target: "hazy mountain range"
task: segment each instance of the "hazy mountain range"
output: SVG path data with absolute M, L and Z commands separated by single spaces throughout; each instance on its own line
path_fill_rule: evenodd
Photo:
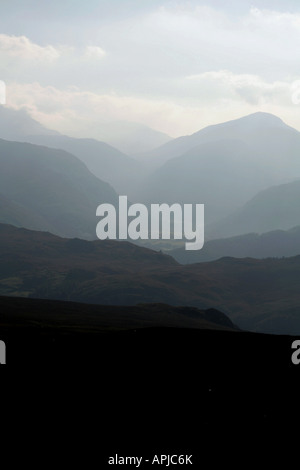
M 66 136 L 46 128 L 30 117 L 25 110 L 13 110 L 8 108 L 0 107 L 0 138 L 8 140 L 31 143 L 57 149 L 61 149 L 71 153 L 82 161 L 94 175 L 113 186 L 116 191 L 130 196 L 129 192 L 132 186 L 135 182 L 145 176 L 145 164 L 139 162 L 104 142 L 94 139 L 75 138 Z M 146 128 L 142 128 L 142 135 L 147 134 L 147 130 L 152 135 L 156 132 Z M 157 144 L 161 143 L 162 139 L 158 139 Z M 137 136 L 139 130 L 135 127 Z M 155 136 L 152 141 L 155 142 Z
M 300 176 L 300 133 L 285 124 L 278 118 L 272 115 L 264 113 L 257 113 L 226 123 L 208 127 L 193 135 L 176 139 L 164 145 L 148 156 L 148 160 L 154 161 L 157 168 L 137 187 L 135 199 L 145 202 L 157 202 L 204 203 L 206 207 L 206 222 L 210 223 L 221 219 L 233 212 L 247 202 L 259 192 L 274 185 L 289 182 Z M 278 226 L 273 228 L 282 229 L 278 218 Z M 255 231 L 248 227 L 246 231 Z
M 46 129 L 31 118 L 26 112 L 1 108 L 0 109 L 1 134 L 11 139 L 32 141 L 35 145 L 28 147 L 23 141 L 18 144 L 1 142 L 2 184 L 0 188 L 0 221 L 39 230 L 47 230 L 63 236 L 74 236 L 90 239 L 95 237 L 95 210 L 99 203 L 117 201 L 117 193 L 128 195 L 131 201 L 150 203 L 158 202 L 205 203 L 205 234 L 206 240 L 252 233 L 262 233 L 275 230 L 287 230 L 300 224 L 299 204 L 300 180 L 292 181 L 300 177 L 300 133 L 286 125 L 278 117 L 264 113 L 258 113 L 225 123 L 208 127 L 192 135 L 172 140 L 160 147 L 143 161 L 134 159 L 105 143 L 96 140 L 67 137 Z M 32 196 L 38 192 L 41 185 L 44 191 L 39 198 Z M 67 155 L 62 150 L 68 151 L 68 168 L 63 161 Z M 162 165 L 151 171 L 151 162 Z M 19 161 L 27 168 L 23 171 Z
M 97 132 L 97 139 L 105 142 L 127 154 L 135 157 L 140 158 L 147 152 L 149 152 L 162 145 L 172 140 L 172 138 L 166 134 L 150 128 L 139 123 L 123 121 L 114 121 L 116 122 L 98 124 L 95 133 Z
M 160 166 L 167 161 L 185 154 L 191 150 L 206 143 L 227 140 L 239 140 L 251 144 L 254 140 L 256 145 L 259 144 L 265 148 L 263 150 L 273 148 L 276 152 L 283 150 L 285 154 L 291 149 L 293 141 L 292 136 L 296 139 L 299 132 L 287 125 L 278 117 L 268 113 L 258 112 L 253 114 L 230 121 L 206 127 L 191 135 L 179 137 L 155 149 L 143 156 L 148 160 L 152 160 L 154 166 Z M 282 147 L 276 151 L 276 143 L 282 141 Z M 280 136 L 275 137 L 278 131 Z
M 290 128 L 274 116 L 259 113 L 232 122 L 210 127 L 192 136 L 170 142 L 161 147 L 173 149 L 169 160 L 152 172 L 149 164 L 144 165 L 104 143 L 89 139 L 76 139 L 47 132 L 26 136 L 36 144 L 0 140 L 0 222 L 37 230 L 29 231 L 1 225 L 1 271 L 0 294 L 106 304 L 134 305 L 140 302 L 156 302 L 178 306 L 183 305 L 221 311 L 240 327 L 272 333 L 300 333 L 298 281 L 300 266 L 300 257 L 278 258 L 299 254 L 300 194 L 300 133 Z M 192 202 L 205 204 L 206 238 L 203 250 L 192 254 L 178 250 L 171 252 L 178 261 L 186 263 L 202 262 L 182 267 L 170 256 L 125 242 L 103 241 L 86 242 L 96 238 L 96 207 L 103 202 L 118 204 L 117 188 L 134 196 L 138 202 Z M 16 121 L 16 134 L 20 139 L 23 131 L 28 131 L 30 124 L 22 111 Z M 176 146 L 179 142 L 178 152 L 187 152 L 176 157 Z M 41 231 L 46 231 L 70 239 L 62 238 Z M 273 258 L 261 260 L 248 257 Z
M 51 130 L 45 127 L 37 121 L 32 118 L 25 109 L 21 109 L 17 110 L 11 108 L 0 106 L 0 138 L 7 140 L 21 141 L 25 140 L 26 136 L 31 135 L 59 135 L 59 133 L 53 130 Z
M 186 305 L 203 309 L 212 308 L 225 313 L 238 327 L 272 333 L 300 334 L 300 296 L 299 292 L 300 256 L 288 258 L 264 260 L 225 258 L 209 263 L 202 263 L 185 266 L 179 265 L 173 258 L 151 250 L 138 247 L 127 242 L 109 241 L 87 241 L 76 239 L 63 239 L 47 233 L 35 232 L 6 225 L 0 225 L 0 295 L 68 300 L 105 305 L 134 305 L 138 303 L 165 303 L 177 306 Z
M 89 172 L 86 166 L 75 157 L 67 152 L 29 144 L 5 141 L 0 139 L 0 218 L 2 222 L 43 230 L 47 230 L 60 235 L 69 237 L 78 236 L 89 239 L 95 238 L 96 216 L 96 207 L 103 202 L 118 203 L 118 197 L 113 188 Z
M 145 125 L 139 123 L 123 121 L 116 121 L 112 122 L 103 122 L 95 123 L 91 130 L 91 134 L 96 134 L 98 139 L 90 139 L 104 142 L 117 149 L 122 153 L 132 156 L 140 156 L 172 140 L 172 138 L 166 134 L 155 130 Z M 28 141 L 27 138 L 44 135 L 63 135 L 58 132 L 47 128 L 31 117 L 25 109 L 16 110 L 11 108 L 0 106 L 0 139 Z
M 81 160 L 93 174 L 102 180 L 111 184 L 118 194 L 124 194 L 131 198 L 132 194 L 132 187 L 140 180 L 145 177 L 146 169 L 144 164 L 124 154 L 118 150 L 103 142 L 98 141 L 94 139 L 85 139 L 73 138 L 61 135 L 48 136 L 48 135 L 38 135 L 34 136 L 27 136 L 26 141 L 51 148 L 62 149 L 72 154 Z

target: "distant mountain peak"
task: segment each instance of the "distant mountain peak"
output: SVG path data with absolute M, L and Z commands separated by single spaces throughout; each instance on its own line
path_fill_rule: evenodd
M 24 140 L 27 135 L 34 134 L 42 135 L 55 136 L 60 135 L 57 131 L 49 129 L 45 127 L 40 123 L 31 117 L 27 110 L 24 108 L 16 110 L 16 109 L 0 106 L 0 137 L 7 140 Z
M 282 119 L 275 115 L 270 113 L 264 112 L 259 112 L 252 113 L 241 118 L 240 119 L 251 119 L 269 120 L 283 123 Z
M 257 112 L 235 119 L 228 121 L 210 125 L 201 129 L 193 134 L 179 137 L 170 141 L 150 152 L 147 155 L 148 164 L 150 163 L 153 168 L 160 166 L 170 159 L 181 156 L 200 145 L 210 141 L 217 142 L 215 141 L 238 139 L 249 143 L 252 140 L 253 134 L 257 133 L 257 136 L 267 132 L 277 134 L 277 129 L 284 133 L 288 132 L 299 136 L 299 132 L 285 123 L 282 119 L 275 115 L 265 112 Z
M 233 129 L 237 131 L 249 131 L 256 130 L 260 128 L 289 127 L 278 117 L 270 113 L 262 112 L 257 112 L 232 120 L 208 126 L 192 135 L 191 137 L 200 135 L 208 133 L 215 130 L 219 130 L 226 129 L 226 130 Z
M 256 112 L 251 114 L 250 114 L 236 120 L 235 121 L 246 123 L 264 124 L 271 125 L 286 125 L 282 120 L 282 119 L 277 116 L 270 113 L 262 112 Z M 234 121 L 229 121 L 232 122 Z

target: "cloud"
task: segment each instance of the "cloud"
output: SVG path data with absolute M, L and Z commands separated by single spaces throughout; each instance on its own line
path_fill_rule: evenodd
M 37 82 L 28 84 L 10 83 L 7 87 L 7 106 L 17 109 L 26 108 L 31 116 L 46 126 L 71 136 L 75 136 L 99 138 L 99 129 L 102 123 L 117 121 L 125 121 L 138 122 L 173 136 L 177 136 L 194 132 L 205 126 L 225 121 L 258 111 L 270 112 L 277 115 L 293 126 L 299 129 L 299 106 L 293 105 L 293 83 L 285 82 L 266 82 L 256 76 L 246 75 L 236 75 L 228 71 L 216 71 L 186 78 L 183 82 L 200 89 L 201 97 L 191 103 L 181 102 L 171 99 L 156 99 L 116 93 L 99 93 L 83 90 L 75 86 L 62 89 L 50 86 L 43 86 Z
M 75 46 L 66 44 L 56 45 L 50 44 L 42 46 L 32 41 L 27 36 L 11 36 L 4 34 L 0 34 L 0 45 L 1 79 L 7 82 L 15 81 L 17 76 L 20 83 L 26 83 L 36 81 L 45 85 L 51 85 L 59 88 L 77 84 L 81 80 L 80 86 L 83 82 L 89 88 L 89 81 L 97 82 L 99 74 L 99 65 L 107 53 L 98 45 L 81 45 Z
M 93 59 L 102 59 L 106 54 L 102 47 L 89 45 L 84 48 L 76 48 L 72 46 L 65 45 L 55 46 L 51 45 L 41 46 L 33 42 L 25 36 L 11 36 L 4 34 L 0 34 L 0 56 L 4 59 L 14 59 L 17 66 L 21 66 L 22 61 L 35 61 L 43 62 L 47 65 L 50 61 L 51 66 L 61 58 L 71 61 L 79 61 L 84 58 Z
M 85 55 L 87 58 L 96 59 L 102 59 L 106 54 L 106 53 L 101 47 L 97 46 L 87 46 L 85 50 Z
M 235 74 L 227 70 L 207 72 L 200 74 L 187 76 L 186 79 L 192 82 L 201 89 L 204 95 L 212 101 L 217 101 L 221 99 L 232 100 L 242 100 L 251 105 L 262 105 L 266 104 L 289 105 L 292 103 L 291 98 L 291 87 L 294 82 L 276 80 L 271 82 L 263 79 L 260 76 L 252 74 Z
M 232 12 L 229 6 L 217 9 L 191 1 L 166 2 L 164 7 L 147 9 L 138 15 L 126 15 L 101 22 L 101 28 L 97 21 L 63 23 L 57 22 L 55 32 L 48 33 L 49 45 L 46 41 L 41 28 L 35 36 L 36 43 L 24 36 L 0 35 L 0 57 L 3 74 L 0 79 L 5 80 L 8 86 L 7 98 L 8 107 L 26 107 L 34 117 L 45 125 L 68 134 L 96 137 L 99 123 L 117 120 L 136 121 L 175 136 L 193 132 L 206 125 L 228 120 L 256 111 L 273 112 L 300 130 L 298 98 L 299 85 L 294 85 L 299 79 L 300 50 L 297 46 L 299 40 L 300 14 L 254 8 Z M 72 45 L 54 45 L 59 38 L 63 42 L 72 38 Z
M 254 7 L 253 6 L 250 10 L 249 20 L 248 21 L 249 25 L 253 24 L 264 27 L 269 26 L 284 28 L 290 30 L 290 28 L 294 28 L 299 31 L 300 25 L 300 13 L 282 12 L 273 10 L 261 9 Z
M 57 59 L 61 56 L 61 50 L 50 45 L 44 46 L 40 46 L 30 41 L 27 37 L 23 36 L 11 36 L 3 34 L 0 34 L 0 54 L 19 59 L 32 60 L 51 61 L 51 62 Z
M 194 116 L 196 111 L 186 106 L 184 107 L 166 100 L 156 100 L 126 95 L 121 95 L 117 93 L 102 94 L 81 90 L 76 87 L 69 87 L 63 90 L 50 86 L 45 87 L 36 82 L 31 84 L 10 83 L 7 88 L 7 105 L 15 109 L 26 108 L 31 116 L 47 127 L 58 130 L 69 135 L 97 138 L 99 126 L 102 122 L 127 121 L 137 122 L 168 132 L 172 129 L 178 131 L 183 128 L 181 120 L 187 115 Z

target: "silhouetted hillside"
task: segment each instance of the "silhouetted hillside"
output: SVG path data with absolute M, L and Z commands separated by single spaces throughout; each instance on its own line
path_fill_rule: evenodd
M 41 327 L 44 328 L 43 333 L 51 334 L 51 332 L 74 334 L 88 333 L 92 335 L 97 334 L 145 328 L 189 328 L 213 330 L 239 331 L 226 316 L 217 310 L 209 309 L 204 311 L 191 307 L 177 307 L 164 304 L 140 304 L 133 306 L 112 306 L 84 304 L 80 303 L 6 297 L 0 297 L 1 321 L 1 332 L 8 330 L 15 325 L 19 325 L 23 328 L 30 328 L 38 334 Z
M 139 303 L 165 303 L 178 306 L 183 305 L 206 309 L 212 308 L 224 312 L 236 324 L 241 328 L 273 333 L 300 334 L 299 308 L 300 304 L 299 284 L 300 272 L 300 256 L 289 258 L 259 260 L 248 258 L 244 259 L 224 258 L 213 262 L 181 266 L 172 258 L 163 254 L 125 242 L 111 241 L 96 241 L 90 242 L 77 239 L 62 239 L 46 233 L 33 232 L 8 226 L 0 225 L 0 295 L 68 300 L 106 305 L 135 305 Z
M 134 446 L 149 445 L 145 440 L 145 432 L 139 437 L 139 429 L 148 429 L 148 424 L 153 422 L 153 404 L 163 410 L 163 416 L 155 433 L 155 442 L 179 448 L 193 446 L 197 452 L 193 459 L 194 464 L 203 457 L 203 450 L 198 448 L 199 432 L 194 433 L 200 423 L 205 435 L 213 448 L 216 429 L 226 431 L 229 421 L 240 429 L 250 425 L 259 430 L 269 429 L 281 419 L 288 424 L 295 415 L 295 402 L 299 393 L 297 366 L 292 366 L 291 357 L 293 337 L 256 334 L 237 331 L 221 326 L 225 317 L 219 312 L 205 312 L 184 307 L 176 308 L 165 305 L 141 305 L 133 307 L 89 305 L 66 302 L 0 297 L 0 338 L 6 343 L 7 367 L 25 367 L 27 376 L 31 379 L 31 372 L 38 372 L 38 383 L 44 374 L 51 377 L 52 371 L 67 378 L 70 396 L 80 389 L 80 400 L 84 399 L 84 414 L 94 416 L 95 400 L 98 406 L 105 437 L 101 442 L 109 453 L 116 445 L 119 453 L 127 450 L 134 435 Z M 128 423 L 133 421 L 138 426 L 128 441 Z M 113 392 L 117 392 L 117 399 L 112 408 L 106 405 Z M 131 393 L 124 396 L 124 386 L 129 380 Z M 120 422 L 116 428 L 114 415 Z M 283 397 L 289 397 L 280 406 Z M 74 414 L 74 401 L 70 405 Z M 146 396 L 142 390 L 146 390 L 150 393 Z M 213 317 L 215 322 L 205 320 Z

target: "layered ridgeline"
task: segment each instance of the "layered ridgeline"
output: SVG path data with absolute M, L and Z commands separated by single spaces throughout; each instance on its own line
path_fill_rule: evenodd
M 144 164 L 128 156 L 109 145 L 103 142 L 93 139 L 74 138 L 62 135 L 37 135 L 35 136 L 27 136 L 26 141 L 36 144 L 46 146 L 52 148 L 62 149 L 74 155 L 81 160 L 94 175 L 112 185 L 115 190 L 120 194 L 131 196 L 131 188 L 139 180 L 145 177 L 146 171 Z
M 206 128 L 190 136 L 175 139 L 161 147 L 148 158 L 146 166 L 104 143 L 91 139 L 77 139 L 61 135 L 45 128 L 31 118 L 23 111 L 16 111 L 0 108 L 1 135 L 18 140 L 30 140 L 44 146 L 33 147 L 35 158 L 40 151 L 50 161 L 55 154 L 57 165 L 53 165 L 50 180 L 45 176 L 50 170 L 32 171 L 33 161 L 29 164 L 28 170 L 23 172 L 17 164 L 7 172 L 4 144 L 1 160 L 2 180 L 6 182 L 0 187 L 0 209 L 1 221 L 40 230 L 48 230 L 64 236 L 95 237 L 95 208 L 103 202 L 116 203 L 116 195 L 112 196 L 113 190 L 102 182 L 109 182 L 118 193 L 127 194 L 132 202 L 205 203 L 205 240 L 221 238 L 250 233 L 263 233 L 268 231 L 289 229 L 300 224 L 298 204 L 300 189 L 299 181 L 287 182 L 300 176 L 300 133 L 286 125 L 278 118 L 269 114 L 258 113 L 233 121 Z M 78 157 L 100 181 L 95 187 L 95 180 L 90 184 L 92 175 L 82 168 L 79 172 L 79 163 L 73 156 L 73 162 L 77 161 L 77 175 L 74 179 L 71 171 L 67 170 L 63 162 L 66 157 L 65 152 L 59 152 L 58 147 Z M 44 193 L 27 199 L 26 192 L 34 194 L 34 187 L 30 188 L 31 183 L 36 187 L 44 187 Z M 161 166 L 147 176 L 147 165 L 155 161 Z M 27 188 L 24 199 L 16 189 L 17 179 L 21 189 Z M 27 153 L 16 145 L 11 153 Z M 67 206 L 55 216 L 55 208 L 61 205 Z M 62 177 L 68 179 L 68 184 L 58 183 L 57 179 Z M 156 241 L 152 246 L 165 248 L 166 244 L 160 244 Z M 168 249 L 177 246 L 173 241 L 167 244 Z M 56 185 L 65 187 L 61 198 L 61 189 L 57 191 Z M 71 200 L 75 201 L 71 209 Z M 81 182 L 78 186 L 75 179 Z M 170 159 L 164 164 L 166 158 Z
M 176 306 L 184 305 L 204 309 L 213 309 L 223 312 L 240 328 L 272 333 L 300 335 L 300 319 L 299 315 L 300 303 L 299 283 L 300 273 L 300 256 L 288 258 L 259 260 L 247 258 L 243 259 L 225 258 L 209 263 L 202 263 L 185 266 L 179 265 L 172 257 L 125 242 L 109 241 L 87 241 L 76 239 L 63 239 L 47 233 L 34 232 L 5 225 L 0 225 L 0 295 L 65 300 L 107 305 L 135 305 L 139 303 L 164 303 Z
M 9 223 L 19 226 L 41 230 L 45 230 L 62 236 L 96 239 L 96 207 L 102 203 L 118 204 L 118 196 L 110 185 L 100 180 L 89 171 L 85 165 L 74 156 L 62 150 L 57 150 L 31 144 L 5 141 L 0 139 L 0 222 Z
M 254 232 L 259 234 L 279 229 L 286 230 L 296 226 L 300 225 L 300 179 L 289 183 L 273 186 L 260 192 L 253 198 L 240 208 L 227 217 L 207 227 L 207 234 L 208 238 L 227 237 Z
M 7 140 L 26 142 L 49 147 L 62 149 L 73 154 L 86 164 L 89 170 L 96 176 L 112 185 L 116 191 L 130 196 L 131 187 L 139 180 L 145 176 L 146 169 L 145 164 L 132 158 L 116 148 L 126 148 L 136 154 L 148 148 L 152 148 L 170 140 L 168 136 L 141 125 L 130 123 L 122 123 L 98 124 L 94 132 L 104 141 L 88 138 L 75 138 L 66 136 L 46 128 L 30 117 L 26 110 L 16 110 L 0 107 L 0 138 Z M 120 147 L 115 148 L 112 146 L 120 143 Z
M 179 137 L 144 155 L 145 160 L 151 160 L 153 166 L 160 166 L 169 160 L 183 155 L 202 144 L 226 140 L 234 140 L 238 139 L 244 142 L 249 143 L 254 142 L 256 146 L 261 146 L 262 150 L 269 154 L 272 149 L 276 150 L 276 143 L 280 143 L 284 146 L 277 150 L 286 152 L 293 149 L 293 140 L 287 147 L 286 145 L 292 136 L 296 137 L 298 132 L 294 129 L 287 125 L 278 117 L 269 113 L 258 112 L 237 119 L 214 125 L 208 126 L 191 135 Z M 280 133 L 276 138 L 276 131 Z
M 158 131 L 140 123 L 125 121 L 113 121 L 109 122 L 96 122 L 89 126 L 90 134 L 96 136 L 97 141 L 104 142 L 117 149 L 122 153 L 128 155 L 135 155 L 142 157 L 145 152 L 148 152 L 172 140 L 172 138 L 163 132 Z M 14 109 L 2 106 L 0 109 L 0 138 L 9 140 L 26 141 L 27 138 L 44 135 L 54 135 L 58 136 L 62 134 L 54 130 L 45 127 L 30 116 L 26 109 Z
M 9 108 L 6 106 L 0 106 L 0 138 L 7 140 L 25 141 L 26 136 L 31 135 L 59 135 L 59 133 L 53 130 L 47 128 L 32 118 L 25 109 L 21 109 L 17 110 Z
M 205 203 L 205 217 L 206 239 L 231 236 L 248 233 L 290 228 L 299 224 L 298 217 L 291 217 L 290 221 L 286 221 L 288 211 L 283 211 L 270 222 L 269 213 L 265 214 L 263 223 L 260 207 L 253 205 L 252 215 L 243 217 L 236 212 L 260 192 L 278 184 L 286 183 L 300 176 L 300 133 L 283 123 L 281 119 L 267 113 L 258 113 L 232 121 L 208 127 L 192 135 L 172 140 L 151 153 L 144 159 L 145 165 L 105 143 L 90 139 L 77 139 L 61 135 L 45 128 L 31 118 L 23 111 L 16 111 L 0 108 L 0 122 L 7 120 L 6 124 L 1 128 L 0 135 L 17 140 L 23 140 L 53 148 L 61 148 L 73 154 L 83 161 L 93 174 L 112 185 L 117 192 L 128 196 L 131 201 L 149 203 Z M 270 199 L 267 210 L 273 212 L 278 210 L 278 205 Z M 227 221 L 225 217 L 233 215 L 233 219 Z M 124 126 L 122 133 L 126 133 L 128 126 Z M 151 165 L 157 167 L 154 171 L 149 169 Z
M 140 123 L 125 121 L 113 121 L 113 122 L 97 124 L 95 126 L 95 134 L 97 134 L 97 139 L 105 142 L 118 149 L 124 153 L 131 156 L 135 156 L 139 158 L 145 153 L 151 151 L 160 146 L 172 140 L 171 137 L 164 133 L 153 129 Z
M 178 138 L 164 145 L 148 156 L 147 161 L 151 161 L 156 168 L 150 176 L 146 178 L 137 190 L 135 199 L 145 202 L 167 202 L 204 203 L 206 207 L 206 222 L 210 223 L 221 219 L 233 212 L 252 198 L 260 191 L 277 184 L 288 182 L 300 176 L 300 133 L 287 125 L 280 119 L 272 115 L 264 113 L 257 113 L 249 116 L 222 124 L 208 127 L 190 136 Z M 278 228 L 283 228 L 278 220 Z
M 188 251 L 182 248 L 168 250 L 168 254 L 182 264 L 190 264 L 211 261 L 226 257 L 244 258 L 249 257 L 261 259 L 271 257 L 275 258 L 296 256 L 300 254 L 300 225 L 287 231 L 279 230 L 270 231 L 262 234 L 254 233 L 219 239 L 211 240 L 207 241 L 202 249 L 198 251 Z

